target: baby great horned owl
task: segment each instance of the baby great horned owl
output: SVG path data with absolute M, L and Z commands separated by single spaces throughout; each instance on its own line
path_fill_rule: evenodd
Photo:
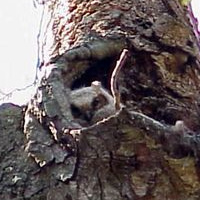
M 100 82 L 96 81 L 92 82 L 92 83 L 90 87 L 86 87 L 78 89 L 72 91 L 70 95 L 70 100 L 71 110 L 73 117 L 81 124 L 79 125 L 86 126 L 91 125 L 115 113 L 116 111 L 114 104 L 114 100 L 112 96 L 104 89 L 102 87 Z

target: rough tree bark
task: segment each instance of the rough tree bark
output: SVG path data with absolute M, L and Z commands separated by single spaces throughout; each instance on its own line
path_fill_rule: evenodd
M 40 51 L 41 68 L 46 71 L 41 81 L 35 96 L 27 106 L 21 107 L 10 104 L 5 104 L 0 107 L 0 123 L 1 129 L 0 152 L 0 199 L 18 199 L 77 200 L 116 199 L 158 200 L 162 199 L 175 200 L 196 200 L 200 198 L 200 147 L 199 132 L 200 128 L 199 87 L 200 83 L 199 52 L 197 41 L 187 14 L 187 9 L 179 4 L 178 0 L 151 0 L 147 1 L 139 0 L 60 0 L 44 2 L 46 20 L 43 24 L 43 38 Z M 113 115 L 97 123 L 83 127 L 76 121 L 71 112 L 69 98 L 71 91 L 77 88 L 89 86 L 91 82 L 96 80 L 100 81 L 106 89 L 110 90 L 111 75 L 123 49 L 128 49 L 129 54 L 117 77 L 117 81 L 121 97 L 122 108 Z

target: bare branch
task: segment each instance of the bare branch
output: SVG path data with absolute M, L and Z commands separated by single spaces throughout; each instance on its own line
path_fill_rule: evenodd
M 0 94 L 4 96 L 1 98 L 0 97 L 0 101 L 2 101 L 6 99 L 7 97 L 9 99 L 12 95 L 14 92 L 18 92 L 23 91 L 27 89 L 36 85 L 36 81 L 34 79 L 34 82 L 29 85 L 26 86 L 22 88 L 16 88 L 11 91 L 8 93 L 4 93 L 4 92 L 0 90 Z
M 118 90 L 117 85 L 117 81 L 119 74 L 119 73 L 121 69 L 124 65 L 126 61 L 128 53 L 128 50 L 126 49 L 124 49 L 121 54 L 119 60 L 117 61 L 116 66 L 112 73 L 111 80 L 111 91 L 114 98 L 115 104 L 116 111 L 117 110 L 119 110 L 121 106 L 120 105 L 120 92 Z

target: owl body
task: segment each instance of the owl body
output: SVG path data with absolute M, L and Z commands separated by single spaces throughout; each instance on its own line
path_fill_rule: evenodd
M 71 111 L 74 118 L 78 122 L 83 126 L 88 126 L 93 124 L 103 119 L 108 117 L 116 112 L 116 110 L 114 104 L 114 100 L 112 96 L 102 87 L 100 82 L 96 81 L 92 82 L 91 86 L 78 89 L 72 91 L 70 95 L 70 101 Z

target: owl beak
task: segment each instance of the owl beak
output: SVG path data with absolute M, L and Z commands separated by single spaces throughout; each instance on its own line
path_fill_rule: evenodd
M 93 116 L 93 115 L 91 111 L 88 111 L 85 113 L 85 117 L 87 121 L 91 121 Z

